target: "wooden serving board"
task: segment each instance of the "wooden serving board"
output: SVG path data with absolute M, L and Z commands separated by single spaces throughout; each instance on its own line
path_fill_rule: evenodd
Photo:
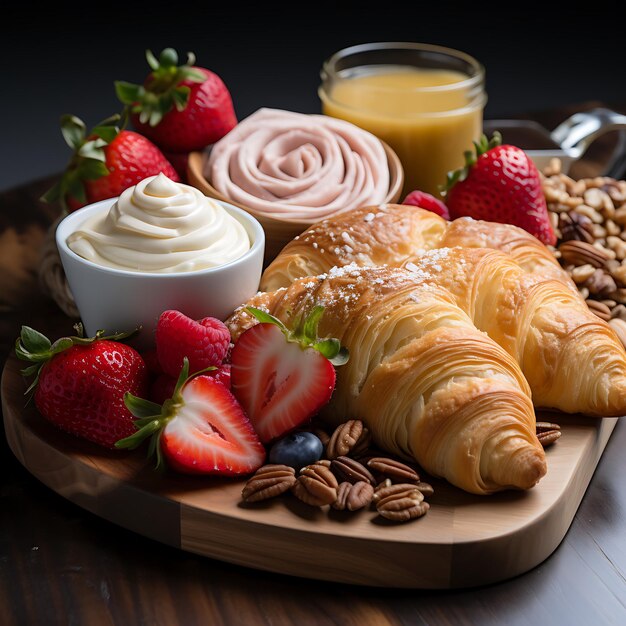
M 472 496 L 441 481 L 433 481 L 435 495 L 429 499 L 432 508 L 425 517 L 406 524 L 390 524 L 371 511 L 352 513 L 309 507 L 290 495 L 255 505 L 242 504 L 240 494 L 244 481 L 157 473 L 142 451 L 124 452 L 108 451 L 65 434 L 46 422 L 31 404 L 25 408 L 24 383 L 19 373 L 21 364 L 11 356 L 3 372 L 1 387 L 6 436 L 13 452 L 28 471 L 54 491 L 95 514 L 145 536 L 194 553 L 250 567 L 303 577 L 365 585 L 418 588 L 458 588 L 495 582 L 523 573 L 546 559 L 564 538 L 617 420 L 558 416 L 564 436 L 547 452 L 549 472 L 537 487 L 527 492 L 508 492 L 489 497 Z

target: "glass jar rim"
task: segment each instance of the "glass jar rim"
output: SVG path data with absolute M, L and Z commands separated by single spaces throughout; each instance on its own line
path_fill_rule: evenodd
M 470 55 L 464 52 L 443 46 L 410 42 L 377 42 L 373 43 L 359 44 L 342 49 L 336 52 L 324 61 L 320 74 L 323 81 L 339 75 L 335 67 L 339 61 L 352 55 L 367 52 L 394 50 L 420 51 L 441 54 L 464 62 L 474 70 L 474 74 L 460 81 L 443 85 L 416 87 L 408 90 L 413 93 L 428 93 L 461 89 L 469 89 L 477 86 L 484 82 L 485 76 L 485 70 L 483 65 Z M 393 93 L 399 91 L 394 87 L 380 87 L 376 86 L 377 91 Z

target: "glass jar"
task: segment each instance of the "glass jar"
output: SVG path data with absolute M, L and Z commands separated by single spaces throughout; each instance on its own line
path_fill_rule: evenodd
M 472 149 L 472 142 L 478 140 L 482 132 L 483 111 L 486 101 L 484 68 L 472 57 L 462 52 L 438 46 L 405 42 L 388 42 L 357 45 L 337 52 L 323 64 L 319 93 L 324 114 L 343 119 L 371 132 L 392 147 L 402 161 L 405 177 L 404 193 L 417 189 L 437 195 L 441 185 L 445 184 L 447 172 L 464 165 L 464 151 Z

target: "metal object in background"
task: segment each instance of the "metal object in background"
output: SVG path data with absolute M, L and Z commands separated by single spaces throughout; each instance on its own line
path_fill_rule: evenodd
M 612 131 L 618 131 L 617 140 L 613 153 L 605 166 L 603 174 L 615 178 L 623 178 L 626 171 L 626 116 L 605 108 L 596 108 L 587 112 L 580 112 L 573 115 L 551 131 L 536 122 L 523 120 L 484 120 L 484 132 L 490 136 L 496 129 L 502 133 L 504 142 L 516 145 L 524 149 L 531 157 L 541 171 L 553 157 L 561 159 L 563 172 L 567 173 L 572 163 L 582 157 L 592 143 L 600 136 Z

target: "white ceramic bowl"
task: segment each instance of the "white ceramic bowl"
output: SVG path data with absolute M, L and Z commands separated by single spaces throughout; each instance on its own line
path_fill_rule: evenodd
M 240 258 L 221 266 L 191 272 L 171 273 L 151 273 L 114 269 L 98 265 L 79 256 L 67 246 L 67 238 L 88 218 L 100 212 L 107 212 L 117 199 L 113 198 L 90 205 L 70 214 L 59 223 L 56 233 L 56 241 L 63 267 L 87 335 L 92 336 L 101 329 L 111 332 L 132 330 L 141 324 L 142 332 L 134 343 L 144 348 L 153 343 L 154 329 L 159 316 L 164 310 L 176 309 L 194 319 L 210 316 L 223 319 L 257 292 L 263 265 L 265 238 L 263 228 L 255 218 L 243 210 L 224 202 L 219 203 L 245 227 L 252 244 L 250 250 Z

